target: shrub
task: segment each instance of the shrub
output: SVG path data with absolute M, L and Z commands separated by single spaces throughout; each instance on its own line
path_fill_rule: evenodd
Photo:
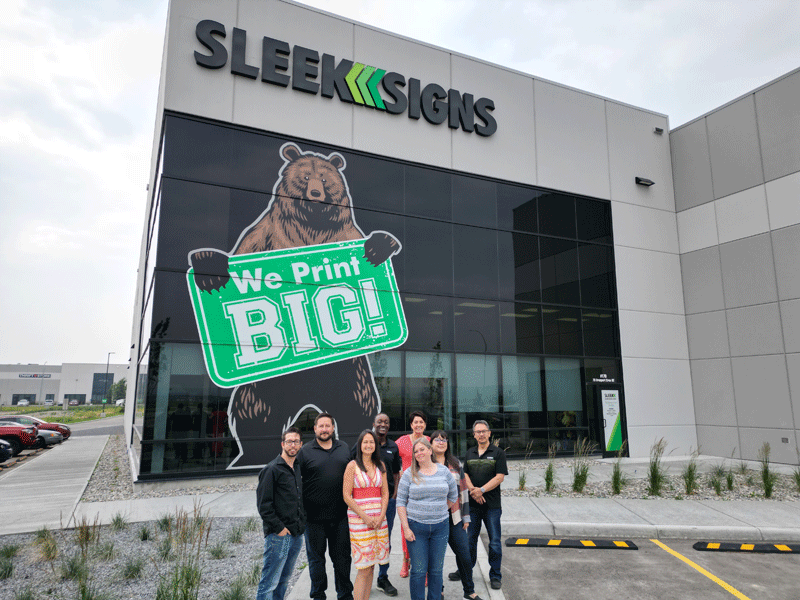
M 3 546 L 0 549 L 0 558 L 4 558 L 11 559 L 17 555 L 19 551 L 20 547 L 18 544 L 9 544 Z
M 68 557 L 62 559 L 61 568 L 61 578 L 81 582 L 85 582 L 88 578 L 89 570 L 84 556 L 80 553 L 75 553 Z
M 228 537 L 228 541 L 233 544 L 237 544 L 242 543 L 243 539 L 243 532 L 242 527 L 237 525 L 230 531 Z
M 611 480 L 612 491 L 614 495 L 620 494 L 622 490 L 629 482 L 629 478 L 623 473 L 621 465 L 623 456 L 624 456 L 626 447 L 627 441 L 624 441 L 620 449 L 617 453 L 617 457 L 613 465 Z
M 158 529 L 163 532 L 167 532 L 171 529 L 172 523 L 172 516 L 168 514 L 165 514 L 158 518 L 156 522 Z
M 245 583 L 242 579 L 235 579 L 227 589 L 220 593 L 219 600 L 247 600 L 248 596 Z
M 245 522 L 242 529 L 246 532 L 259 532 L 262 528 L 261 524 L 260 519 L 254 517 L 249 517 Z
M 74 535 L 75 541 L 78 545 L 83 556 L 85 558 L 91 545 L 99 542 L 100 529 L 99 528 L 99 517 L 95 517 L 94 521 L 90 522 L 84 514 L 78 522 L 77 526 L 74 531 Z
M 554 460 L 557 449 L 556 443 L 552 443 L 548 449 L 548 463 L 546 468 L 544 477 L 545 485 L 545 490 L 550 493 L 553 490 L 555 482 L 555 473 Z
M 112 530 L 117 531 L 121 531 L 126 529 L 128 524 L 125 516 L 121 513 L 117 513 L 112 517 L 111 526 Z
M 649 495 L 660 496 L 662 489 L 666 482 L 666 473 L 661 461 L 667 444 L 663 437 L 652 445 L 650 453 L 650 459 L 648 471 L 648 487 L 647 491 Z
M 771 451 L 769 442 L 764 442 L 758 454 L 761 465 L 761 479 L 765 498 L 771 498 L 777 480 L 777 474 L 771 471 L 770 466 L 770 455 Z
M 29 586 L 16 591 L 14 596 L 14 600 L 37 600 L 32 588 Z
M 216 559 L 220 559 L 225 558 L 228 552 L 227 545 L 221 541 L 210 547 L 208 551 L 211 558 Z
M 712 471 L 709 477 L 709 485 L 715 492 L 718 496 L 721 495 L 721 491 L 722 481 L 718 473 Z
M 149 541 L 151 538 L 151 533 L 149 527 L 145 524 L 140 527 L 138 534 L 140 541 Z
M 13 562 L 11 558 L 7 557 L 0 557 L 0 580 L 6 579 L 10 578 L 13 574 Z
M 689 462 L 684 468 L 682 474 L 682 478 L 684 482 L 685 493 L 688 495 L 694 494 L 697 489 L 698 485 L 697 463 L 698 451 L 694 451 L 691 455 Z
M 594 451 L 596 445 L 587 438 L 581 438 L 575 446 L 573 463 L 572 464 L 573 478 L 572 491 L 582 493 L 588 480 L 590 468 L 590 461 L 589 457 Z
M 100 560 L 109 561 L 113 560 L 115 558 L 116 554 L 113 541 L 109 541 L 98 545 L 96 549 L 96 555 Z

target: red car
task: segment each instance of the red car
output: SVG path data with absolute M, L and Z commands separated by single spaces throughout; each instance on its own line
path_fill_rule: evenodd
M 2 421 L 0 424 L 0 438 L 8 442 L 12 447 L 12 456 L 16 456 L 21 450 L 33 447 L 37 445 L 37 441 L 38 430 L 36 426 L 26 425 L 22 425 L 17 423 Z
M 71 434 L 71 429 L 66 425 L 59 423 L 54 423 L 48 422 L 36 417 L 25 415 L 9 415 L 7 416 L 0 416 L 0 421 L 13 422 L 25 425 L 32 425 L 41 429 L 57 431 L 62 435 L 64 440 L 68 439 Z

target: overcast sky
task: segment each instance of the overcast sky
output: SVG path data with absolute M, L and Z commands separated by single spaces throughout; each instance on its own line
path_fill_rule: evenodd
M 126 363 L 130 355 L 132 315 L 145 205 L 167 2 L 162 0 L 3 0 L 0 24 L 0 363 L 105 362 L 110 351 L 112 363 Z M 576 88 L 669 115 L 673 129 L 800 66 L 800 2 L 756 0 L 616 0 L 512 1 L 484 0 L 306 0 L 309 4 L 380 28 Z

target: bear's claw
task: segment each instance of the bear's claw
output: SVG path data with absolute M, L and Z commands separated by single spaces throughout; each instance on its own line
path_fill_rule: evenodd
M 364 258 L 369 262 L 375 266 L 380 265 L 400 250 L 400 242 L 390 234 L 385 232 L 372 232 L 367 238 L 365 242 L 365 251 Z
M 230 277 L 228 271 L 228 255 L 224 253 L 214 250 L 203 250 L 193 253 L 190 257 L 190 262 L 195 271 L 194 275 L 195 283 L 201 291 L 211 292 L 220 289 L 226 285 Z

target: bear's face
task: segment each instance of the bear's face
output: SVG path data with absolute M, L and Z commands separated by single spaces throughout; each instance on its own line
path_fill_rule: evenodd
M 286 192 L 289 197 L 319 203 L 323 203 L 338 206 L 346 206 L 349 201 L 343 176 L 332 162 L 321 157 L 313 155 L 303 155 L 288 163 L 283 172 L 283 182 L 286 188 Z

